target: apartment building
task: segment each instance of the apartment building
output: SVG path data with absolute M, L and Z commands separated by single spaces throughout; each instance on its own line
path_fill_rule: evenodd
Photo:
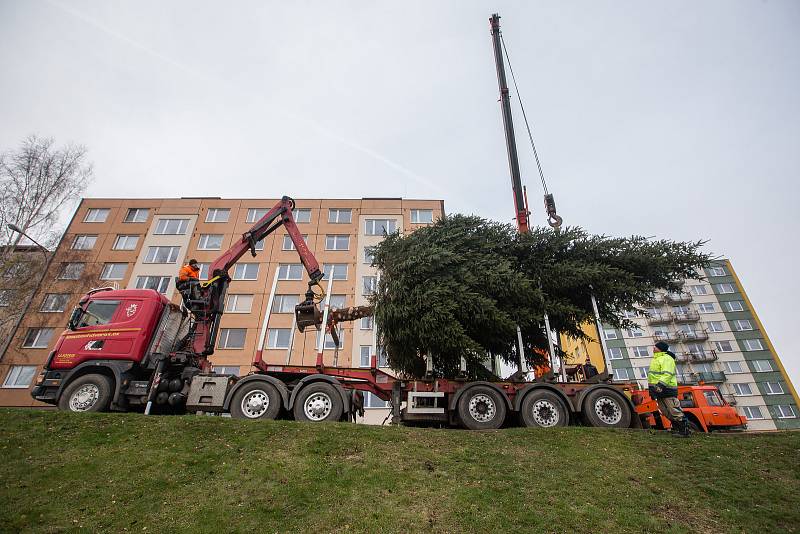
M 716 384 L 724 396 L 743 415 L 747 417 L 749 430 L 764 430 L 800 428 L 797 393 L 730 262 L 722 259 L 705 270 L 706 280 L 687 280 L 682 291 L 674 293 L 659 293 L 637 310 L 627 311 L 626 316 L 638 326 L 624 331 L 606 325 L 604 334 L 615 379 L 637 381 L 645 388 L 653 344 L 661 340 L 669 343 L 678 360 L 679 384 Z
M 274 199 L 183 198 L 179 199 L 83 199 L 57 249 L 45 279 L 0 364 L 0 406 L 37 406 L 28 393 L 32 382 L 67 323 L 70 311 L 87 290 L 94 287 L 155 288 L 176 303 L 181 300 L 173 281 L 180 267 L 192 257 L 201 263 L 201 277 L 208 278 L 208 265 L 228 248 L 278 201 Z M 271 363 L 312 364 L 316 359 L 317 332 L 300 333 L 292 328 L 294 306 L 306 292 L 308 277 L 285 230 L 281 228 L 258 244 L 256 258 L 246 254 L 230 273 L 232 277 L 215 352 L 210 358 L 216 371 L 241 375 L 249 373 L 274 280 L 276 284 L 264 347 L 264 358 Z M 331 303 L 334 307 L 365 305 L 376 284 L 376 275 L 370 251 L 388 232 L 410 232 L 443 216 L 444 201 L 391 198 L 358 199 L 297 199 L 294 217 L 302 234 L 332 284 Z M 328 335 L 325 343 L 326 364 L 368 367 L 374 326 L 371 318 L 341 325 L 339 348 Z M 366 400 L 369 409 L 383 408 L 385 404 L 371 394 Z M 387 363 L 380 350 L 379 366 Z

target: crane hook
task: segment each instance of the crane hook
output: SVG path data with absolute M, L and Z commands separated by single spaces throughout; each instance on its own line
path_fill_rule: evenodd
M 553 228 L 560 228 L 564 220 L 557 214 L 556 207 L 553 194 L 544 194 L 544 202 L 545 208 L 548 218 L 547 220 L 549 225 Z

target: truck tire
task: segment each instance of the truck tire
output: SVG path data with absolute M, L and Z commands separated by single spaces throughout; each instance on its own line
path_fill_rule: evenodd
M 595 389 L 588 394 L 584 400 L 582 413 L 585 420 L 588 424 L 595 427 L 614 428 L 629 428 L 631 420 L 631 411 L 629 406 L 623 396 L 615 391 L 607 389 Z
M 526 395 L 520 407 L 520 415 L 523 426 L 530 427 L 546 428 L 567 426 L 569 422 L 569 412 L 561 399 L 554 392 L 545 390 L 535 390 Z
M 464 427 L 473 430 L 487 430 L 500 428 L 504 422 L 506 414 L 506 401 L 495 389 L 487 386 L 479 385 L 471 387 L 460 396 L 457 408 L 458 416 Z
M 263 381 L 254 381 L 244 385 L 236 391 L 231 400 L 230 405 L 230 409 L 231 417 L 238 419 L 265 420 L 272 420 L 276 418 L 281 408 L 281 397 L 277 389 L 270 383 Z
M 334 386 L 326 382 L 314 382 L 303 387 L 294 402 L 293 411 L 295 420 L 311 422 L 335 422 L 341 419 L 343 411 L 343 402 L 339 392 Z
M 111 379 L 104 375 L 98 374 L 88 374 L 79 377 L 69 384 L 62 393 L 58 403 L 58 408 L 63 411 L 82 412 L 101 412 L 107 410 L 112 398 L 113 386 Z

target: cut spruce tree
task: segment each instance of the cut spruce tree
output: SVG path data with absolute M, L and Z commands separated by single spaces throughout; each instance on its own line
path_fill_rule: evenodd
M 461 356 L 466 359 L 469 378 L 488 377 L 486 362 L 490 354 L 499 356 L 508 363 L 517 362 L 516 327 L 520 326 L 528 364 L 541 364 L 547 348 L 543 322 L 544 312 L 548 312 L 552 328 L 577 338 L 586 337 L 579 325 L 594 318 L 590 295 L 595 294 L 603 321 L 616 326 L 629 326 L 622 312 L 648 300 L 656 289 L 677 290 L 685 278 L 700 278 L 700 270 L 711 258 L 700 250 L 703 242 L 679 242 L 638 237 L 620 238 L 591 235 L 576 226 L 561 229 L 537 228 L 526 234 L 518 234 L 514 226 L 497 223 L 475 216 L 451 215 L 407 235 L 391 234 L 374 249 L 374 264 L 382 274 L 373 299 L 381 343 L 385 347 L 391 367 L 406 377 L 421 377 L 425 370 L 424 355 L 432 355 L 436 376 L 453 377 L 459 373 Z

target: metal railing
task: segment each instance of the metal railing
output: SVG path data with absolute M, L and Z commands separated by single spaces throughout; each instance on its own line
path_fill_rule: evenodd
M 672 320 L 679 323 L 694 322 L 699 321 L 700 317 L 699 312 L 693 311 L 686 312 L 674 312 L 671 314 Z
M 693 297 L 690 293 L 686 292 L 678 292 L 676 293 L 668 293 L 664 295 L 664 301 L 668 303 L 675 304 L 688 303 L 692 301 Z
M 722 371 L 714 371 L 710 372 L 691 373 L 696 377 L 698 383 L 702 382 L 708 384 L 721 383 L 726 381 L 726 374 Z
M 662 314 L 652 314 L 647 316 L 648 324 L 663 324 L 671 322 L 673 319 L 671 315 L 667 313 Z
M 708 333 L 704 330 L 697 330 L 689 332 L 685 331 L 679 331 L 678 333 L 681 340 L 688 341 L 704 341 L 709 338 Z

